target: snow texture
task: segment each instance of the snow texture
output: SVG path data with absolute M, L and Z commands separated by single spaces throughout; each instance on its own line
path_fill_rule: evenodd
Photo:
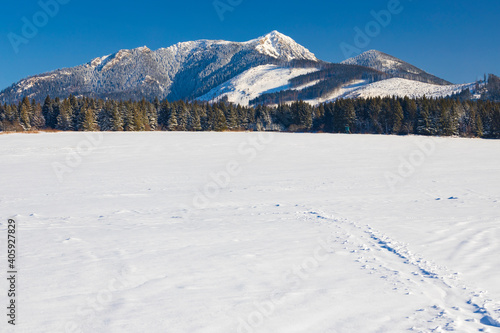
M 498 332 L 500 312 L 500 241 L 499 212 L 500 204 L 500 142 L 492 140 L 355 135 L 246 133 L 69 133 L 0 135 L 1 164 L 0 233 L 5 241 L 7 216 L 18 222 L 19 286 L 17 327 L 9 327 L 4 319 L 0 324 L 1 332 L 246 332 Z M 67 166 L 61 178 L 54 166 Z M 6 249 L 0 252 L 0 262 L 6 262 Z M 4 278 L 1 290 L 6 290 L 7 282 Z

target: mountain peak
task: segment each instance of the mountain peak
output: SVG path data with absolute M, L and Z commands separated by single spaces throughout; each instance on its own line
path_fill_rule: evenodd
M 302 46 L 289 37 L 275 30 L 266 35 L 250 41 L 248 43 L 252 44 L 258 52 L 278 59 L 283 59 L 289 61 L 296 59 L 303 59 L 315 61 L 318 61 L 315 55 L 306 48 Z
M 386 54 L 378 50 L 372 49 L 370 50 L 369 50 L 361 54 L 371 54 L 384 55 Z
M 272 31 L 263 37 L 275 38 L 284 37 L 289 37 L 285 35 L 276 30 L 274 30 Z
M 392 56 L 382 52 L 374 49 L 373 49 L 362 53 L 356 56 L 343 61 L 342 64 L 358 64 L 358 65 L 362 62 L 372 62 L 376 60 L 385 59 L 400 60 Z
M 441 85 L 449 85 L 451 83 L 430 74 L 421 69 L 393 56 L 377 50 L 369 50 L 357 56 L 353 57 L 341 62 L 341 64 L 353 65 L 357 65 L 371 68 L 388 74 L 419 81 Z

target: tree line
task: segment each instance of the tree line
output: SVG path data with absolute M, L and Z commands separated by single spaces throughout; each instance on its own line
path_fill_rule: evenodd
M 216 103 L 175 101 L 122 101 L 87 98 L 78 98 L 71 96 L 65 99 L 47 97 L 43 104 L 24 98 L 19 104 L 8 104 L 0 105 L 0 131 L 13 131 L 59 130 L 64 131 L 217 131 L 271 131 L 388 134 L 405 135 L 409 134 L 490 138 L 500 138 L 500 102 L 478 100 L 474 101 L 451 98 L 432 99 L 426 97 L 415 99 L 394 97 L 390 98 L 346 99 L 314 106 L 302 101 L 293 102 L 272 107 L 261 105 L 247 107 L 220 101 Z

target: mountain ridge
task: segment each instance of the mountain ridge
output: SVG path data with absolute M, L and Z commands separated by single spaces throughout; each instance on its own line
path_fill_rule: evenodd
M 440 85 L 451 85 L 451 82 L 444 80 L 426 72 L 423 70 L 400 59 L 386 53 L 376 50 L 369 50 L 357 56 L 342 61 L 341 64 L 345 64 L 358 65 L 375 69 L 397 77 L 409 79 L 428 83 L 432 83 Z
M 306 96 L 313 99 L 323 97 L 338 89 L 345 84 L 351 84 L 361 79 L 371 82 L 396 77 L 435 84 L 448 85 L 449 83 L 399 59 L 379 51 L 371 50 L 338 64 L 327 63 L 319 59 L 309 50 L 284 34 L 275 30 L 265 35 L 245 42 L 205 39 L 177 43 L 168 47 L 152 50 L 145 46 L 132 49 L 122 49 L 112 54 L 95 58 L 84 64 L 73 67 L 59 69 L 25 78 L 0 92 L 0 103 L 18 102 L 25 97 L 41 101 L 47 96 L 63 98 L 73 95 L 107 99 L 136 100 L 144 99 L 151 100 L 155 98 L 173 100 L 183 100 L 205 99 L 216 100 L 221 98 L 216 93 L 227 94 L 239 89 L 240 99 L 247 103 L 251 100 L 257 100 L 264 95 L 286 90 L 289 97 L 298 96 Z M 268 79 L 274 77 L 275 83 L 268 86 L 262 82 L 254 82 L 258 86 L 269 89 L 261 91 L 256 95 L 251 85 L 242 90 L 234 84 L 236 78 L 240 78 L 240 84 L 242 75 L 247 77 Z M 306 94 L 295 94 L 302 89 L 308 89 Z M 286 77 L 277 77 L 276 73 L 282 73 Z M 263 73 L 255 73 L 259 68 L 263 69 Z
M 290 38 L 276 31 L 246 42 L 235 42 L 205 39 L 178 43 L 165 48 L 160 48 L 154 51 L 145 46 L 133 49 L 124 49 L 112 54 L 95 58 L 84 64 L 69 68 L 64 68 L 25 78 L 7 88 L 0 93 L 0 101 L 5 102 L 18 101 L 26 96 L 38 100 L 44 99 L 46 95 L 63 98 L 70 94 L 104 98 L 126 98 L 139 99 L 143 97 L 149 99 L 156 97 L 174 99 L 194 98 L 207 92 L 215 86 L 237 75 L 250 68 L 263 64 L 286 62 L 295 60 L 318 61 L 314 54 Z

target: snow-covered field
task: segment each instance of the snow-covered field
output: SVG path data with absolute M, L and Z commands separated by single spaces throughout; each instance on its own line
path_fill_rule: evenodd
M 499 332 L 500 303 L 500 142 L 487 140 L 358 135 L 229 133 L 75 133 L 1 135 L 0 244 L 5 244 L 8 217 L 18 222 L 19 280 L 17 327 L 9 327 L 5 314 L 0 324 L 1 332 L 342 332 L 480 332 Z M 0 249 L 0 275 L 6 272 L 6 245 Z M 5 310 L 7 281 L 2 277 L 0 302 Z

